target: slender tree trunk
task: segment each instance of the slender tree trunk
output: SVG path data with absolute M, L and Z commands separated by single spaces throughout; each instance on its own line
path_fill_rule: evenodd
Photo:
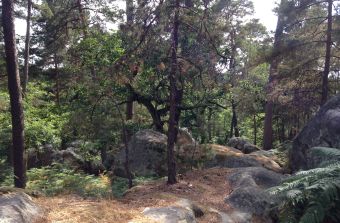
M 54 54 L 54 65 L 55 71 L 56 87 L 56 103 L 58 107 L 60 104 L 60 83 L 59 72 L 58 65 L 57 56 L 58 55 Z
M 14 0 L 2 0 L 2 23 L 4 36 L 5 48 L 7 70 L 8 80 L 8 87 L 10 96 L 10 100 L 12 121 L 12 132 L 13 154 L 14 179 L 14 183 L 15 187 L 25 188 L 26 184 L 26 169 L 24 159 L 25 146 L 24 141 L 24 118 L 22 102 L 22 96 L 20 86 L 20 80 L 18 64 L 18 59 L 17 55 L 15 34 L 14 17 Z
M 321 105 L 322 105 L 326 102 L 328 98 L 329 86 L 328 81 L 328 77 L 330 69 L 331 50 L 332 42 L 332 22 L 333 24 L 332 18 L 332 14 L 333 0 L 328 0 L 328 16 L 327 21 L 328 19 L 327 26 L 327 34 L 326 47 L 325 64 L 323 73 L 322 84 L 322 88 Z
M 254 132 L 254 145 L 258 144 L 257 143 L 257 123 L 256 114 L 254 114 L 253 117 Z
M 239 133 L 237 117 L 236 108 L 236 104 L 234 99 L 231 100 L 232 108 L 232 118 L 231 125 L 230 138 L 234 137 L 232 136 L 239 137 Z
M 30 39 L 30 32 L 31 14 L 32 4 L 32 0 L 27 0 L 27 9 L 26 28 L 26 34 L 25 43 L 24 62 L 24 66 L 23 85 L 23 96 L 25 95 L 27 88 L 28 81 L 29 65 L 29 57 Z
M 273 125 L 272 127 L 273 111 L 274 105 L 272 96 L 271 94 L 275 86 L 276 82 L 276 78 L 278 74 L 278 68 L 280 61 L 279 56 L 274 56 L 276 57 L 272 59 L 270 66 L 269 75 L 269 80 L 267 86 L 267 101 L 265 107 L 265 113 L 263 147 L 266 151 L 272 149 L 273 137 Z M 274 44 L 273 51 L 276 52 L 280 50 L 283 33 L 284 23 L 284 18 L 283 14 L 279 11 L 278 14 L 278 18 L 277 25 L 274 38 Z M 284 1 L 282 0 L 281 1 L 280 7 L 281 7 Z
M 133 5 L 133 0 L 126 0 L 126 14 L 127 24 L 129 28 L 133 23 L 134 16 L 133 15 L 134 6 Z M 134 102 L 131 97 L 132 96 L 127 96 L 126 113 L 126 121 L 128 121 L 133 119 L 134 107 Z M 127 130 L 127 136 L 128 142 L 132 136 L 133 132 L 129 130 Z M 133 71 L 135 77 L 136 74 L 137 76 L 138 70 L 138 68 Z
M 132 175 L 130 169 L 130 165 L 129 160 L 130 162 L 129 155 L 129 150 L 127 134 L 127 130 L 125 122 L 124 117 L 119 107 L 119 105 L 116 105 L 116 107 L 120 115 L 122 123 L 123 131 L 123 138 L 125 149 L 125 161 L 124 165 L 126 173 L 128 180 L 128 187 L 131 188 L 132 188 L 133 184 L 132 179 Z
M 177 86 L 179 81 L 177 58 L 178 41 L 179 19 L 179 6 L 180 0 L 175 0 L 175 12 L 173 26 L 172 38 L 171 61 L 171 70 L 169 75 L 170 87 L 170 108 L 169 117 L 168 138 L 167 147 L 168 151 L 167 155 L 168 167 L 168 184 L 174 184 L 177 182 L 176 177 L 176 164 L 174 152 L 174 147 L 176 140 L 178 132 L 178 125 L 180 114 L 179 106 L 182 100 L 183 92 L 182 86 Z

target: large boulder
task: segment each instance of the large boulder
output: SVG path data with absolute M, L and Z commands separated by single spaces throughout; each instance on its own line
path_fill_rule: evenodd
M 209 147 L 208 154 L 209 154 L 206 160 L 204 165 L 206 168 L 217 167 L 237 168 L 244 167 L 264 167 L 268 169 L 272 170 L 276 172 L 282 172 L 282 169 L 279 164 L 272 160 L 272 159 L 262 155 L 250 154 L 244 154 L 240 151 L 234 148 L 220 145 L 211 144 L 205 146 Z
M 146 208 L 143 212 L 143 214 L 154 221 L 161 223 L 196 223 L 196 217 L 198 218 L 204 215 L 204 213 L 200 207 L 199 207 L 191 201 L 187 199 L 181 199 L 171 206 L 155 208 L 149 208 L 151 207 Z
M 294 172 L 298 171 L 300 169 L 309 169 L 310 164 L 308 158 L 311 148 L 316 147 L 329 147 L 333 148 L 340 149 L 340 93 L 332 98 L 324 105 L 320 109 L 315 116 L 308 123 L 296 137 L 293 142 L 293 146 L 290 152 L 289 157 L 289 162 L 291 170 Z
M 130 155 L 129 158 L 129 167 L 132 174 L 136 176 L 140 176 L 155 175 L 162 176 L 166 175 L 167 168 L 166 167 L 166 160 L 167 136 L 154 130 L 147 129 L 139 131 L 134 135 L 132 137 L 128 145 Z M 122 149 L 117 156 L 115 160 L 115 164 L 114 169 L 115 174 L 125 178 L 124 161 L 125 163 L 125 151 L 126 150 Z
M 45 144 L 47 145 L 43 145 L 37 148 L 29 148 L 27 151 L 27 167 L 28 169 L 33 168 L 44 166 L 51 165 L 54 160 L 55 156 L 54 158 L 55 153 L 56 155 L 57 149 L 54 148 L 52 144 Z
M 235 208 L 244 212 L 258 215 L 259 216 L 263 216 L 269 214 L 271 205 L 273 202 L 271 197 L 265 189 L 278 185 L 285 178 L 284 175 L 268 170 L 262 167 L 249 167 L 247 168 L 238 168 L 233 171 L 233 173 L 227 176 L 227 180 L 233 189 L 232 193 L 227 196 L 225 200 L 226 203 L 231 204 Z
M 24 193 L 20 192 L 18 193 L 14 193 L 4 194 L 0 195 L 0 222 L 9 223 L 28 223 L 39 222 L 37 221 L 43 222 L 43 210 L 39 205 L 35 204 L 31 197 Z
M 255 145 L 251 143 L 246 139 L 241 137 L 233 137 L 228 141 L 227 145 L 231 147 L 235 148 L 241 151 L 246 154 L 252 153 L 253 152 L 260 151 L 260 149 Z

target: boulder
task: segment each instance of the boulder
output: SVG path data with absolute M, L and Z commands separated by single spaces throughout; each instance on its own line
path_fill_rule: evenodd
M 264 167 L 268 169 L 272 170 L 276 172 L 283 172 L 279 164 L 267 157 L 262 155 L 248 154 L 244 154 L 240 151 L 231 147 L 224 146 L 212 144 L 210 145 L 206 145 L 210 147 L 209 155 L 206 160 L 204 165 L 206 168 L 217 167 L 237 168 L 242 167 Z
M 57 151 L 53 146 L 52 144 L 45 144 L 47 145 L 43 145 L 36 149 L 37 148 L 29 148 L 27 151 L 27 167 L 28 169 L 33 168 L 44 166 L 51 165 L 54 160 L 54 155 Z
M 246 154 L 252 153 L 253 152 L 261 150 L 255 145 L 251 143 L 246 139 L 241 137 L 232 137 L 227 144 L 229 146 L 237 149 L 241 151 Z
M 163 207 L 157 208 L 146 208 L 143 212 L 144 215 L 153 220 L 160 223 L 195 223 L 196 221 L 196 217 L 198 218 L 204 215 L 204 213 L 201 208 L 188 199 L 180 199 L 172 206 Z
M 168 206 L 170 207 L 150 208 L 146 208 L 143 212 L 143 214 L 153 220 L 159 223 L 196 223 L 195 217 L 193 211 L 182 207 L 172 206 Z
M 308 169 L 310 165 L 309 161 L 307 158 L 309 152 L 311 148 L 316 147 L 329 147 L 337 149 L 340 149 L 340 93 L 329 100 L 327 103 L 323 105 L 317 113 L 307 124 L 297 136 L 294 140 L 292 148 L 289 154 L 289 162 L 291 170 L 295 172 L 301 169 Z
M 273 202 L 271 197 L 265 189 L 275 186 L 281 183 L 284 178 L 284 175 L 268 170 L 262 167 L 252 167 L 250 168 L 238 168 L 233 171 L 233 173 L 227 176 L 227 180 L 230 184 L 233 189 L 232 193 L 227 196 L 225 200 L 228 204 L 230 204 L 235 208 L 244 212 L 258 215 L 259 216 L 263 216 L 269 214 L 271 205 Z
M 12 193 L 0 195 L 0 222 L 13 223 L 29 223 L 36 222 L 40 220 L 42 223 L 44 217 L 42 208 L 36 204 L 34 202 L 31 197 L 24 193 Z
M 166 135 L 149 129 L 139 131 L 134 135 L 132 137 L 128 145 L 129 153 L 134 155 L 129 156 L 129 161 L 130 169 L 131 173 L 136 176 L 144 176 L 153 175 L 162 176 L 166 175 L 167 168 L 166 165 L 166 157 L 167 139 Z M 125 177 L 124 163 L 125 161 L 125 149 L 121 149 L 119 153 L 115 159 L 114 171 L 118 176 Z

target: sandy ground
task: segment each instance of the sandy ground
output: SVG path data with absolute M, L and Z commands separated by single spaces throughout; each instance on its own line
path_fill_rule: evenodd
M 198 222 L 213 223 L 221 222 L 219 215 L 211 211 L 212 208 L 219 211 L 228 212 L 232 209 L 224 202 L 224 198 L 231 192 L 231 190 L 225 179 L 232 170 L 225 168 L 211 168 L 213 169 L 191 171 L 178 177 L 179 181 L 178 184 L 168 186 L 164 180 L 160 180 L 135 187 L 128 191 L 122 199 L 91 200 L 69 195 L 54 197 L 43 197 L 37 198 L 37 202 L 46 209 L 46 221 L 56 223 L 94 223 L 98 222 L 105 223 L 121 223 L 128 222 L 153 223 L 150 219 L 145 218 L 141 213 L 146 207 L 159 207 L 171 205 L 180 198 L 185 198 L 192 201 L 204 210 L 205 215 L 197 219 Z

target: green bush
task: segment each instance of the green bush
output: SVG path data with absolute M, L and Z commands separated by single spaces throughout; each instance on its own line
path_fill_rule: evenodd
M 83 173 L 76 172 L 64 167 L 60 164 L 56 164 L 47 167 L 39 168 L 35 168 L 28 170 L 27 174 L 28 180 L 27 185 L 27 189 L 40 191 L 48 196 L 51 196 L 61 194 L 76 194 L 80 196 L 87 197 L 110 197 L 112 193 L 111 192 L 111 186 L 110 179 L 106 175 L 102 175 L 97 177 L 92 175 L 87 175 Z

